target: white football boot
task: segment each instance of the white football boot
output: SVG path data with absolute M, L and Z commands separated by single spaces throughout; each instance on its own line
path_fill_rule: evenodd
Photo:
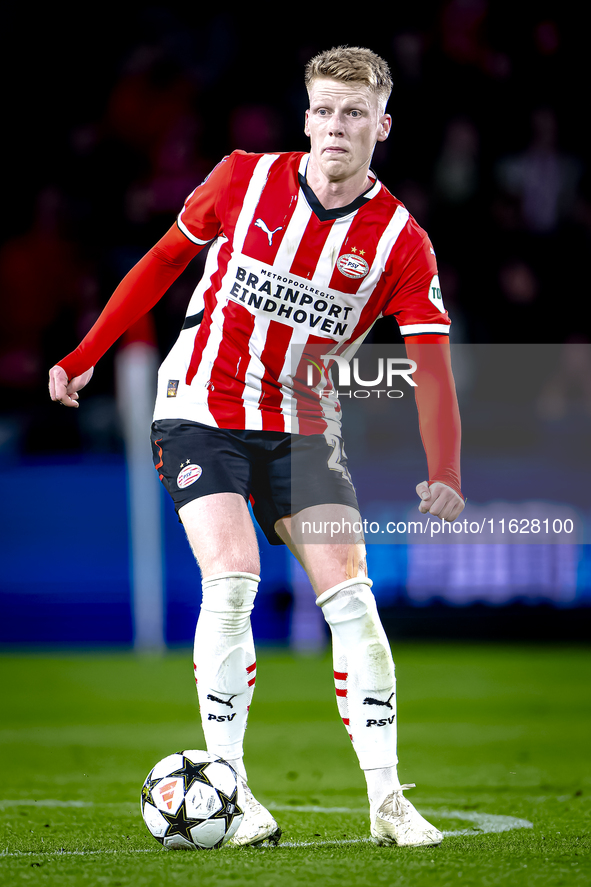
M 255 799 L 246 782 L 241 778 L 245 797 L 244 806 L 244 817 L 235 835 L 228 841 L 228 845 L 245 846 L 257 846 L 267 841 L 274 844 L 278 843 L 281 836 L 281 829 L 269 811 Z
M 390 793 L 376 810 L 370 811 L 372 840 L 379 845 L 418 846 L 438 845 L 443 839 L 443 834 L 420 815 L 411 803 L 403 795 L 404 790 L 414 788 L 415 784 L 406 784 Z

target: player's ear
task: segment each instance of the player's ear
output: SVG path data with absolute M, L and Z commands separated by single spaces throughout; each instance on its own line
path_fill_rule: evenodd
M 310 113 L 308 108 L 305 113 L 305 124 L 304 129 L 305 135 L 309 137 L 310 133 L 308 124 L 309 114 Z
M 386 140 L 390 132 L 392 124 L 392 120 L 391 115 L 387 114 L 383 114 L 379 122 L 378 141 L 382 141 Z

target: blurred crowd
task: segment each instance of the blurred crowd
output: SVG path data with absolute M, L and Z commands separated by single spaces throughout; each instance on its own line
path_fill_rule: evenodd
M 246 10 L 204 14 L 173 3 L 141 7 L 110 17 L 96 12 L 72 13 L 63 29 L 47 10 L 23 38 L 26 10 L 3 14 L 15 60 L 25 46 L 29 65 L 14 78 L 4 117 L 10 120 L 5 211 L 0 230 L 0 293 L 3 321 L 0 331 L 0 449 L 36 452 L 88 449 L 116 451 L 121 443 L 113 397 L 113 355 L 103 358 L 84 412 L 59 416 L 46 395 L 47 369 L 75 346 L 90 327 L 119 280 L 172 223 L 185 198 L 228 151 L 307 150 L 302 124 L 306 105 L 302 67 L 315 52 L 339 43 L 368 45 L 389 60 L 396 81 L 389 108 L 395 122 L 390 139 L 377 147 L 373 169 L 429 233 L 437 252 L 444 299 L 453 320 L 453 338 L 457 343 L 590 342 L 586 263 L 591 233 L 591 199 L 587 133 L 582 123 L 579 88 L 585 76 L 583 33 L 563 3 L 517 4 L 497 0 L 437 0 L 408 13 L 392 13 L 388 26 L 337 24 L 263 30 Z M 153 312 L 156 347 L 163 355 L 174 341 L 204 259 L 198 257 Z M 373 334 L 375 342 L 399 338 L 394 324 L 384 321 Z

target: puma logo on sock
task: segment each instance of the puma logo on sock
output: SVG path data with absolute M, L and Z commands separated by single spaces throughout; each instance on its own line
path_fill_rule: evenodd
M 363 701 L 363 705 L 374 705 L 385 706 L 392 710 L 392 706 L 390 703 L 390 701 L 394 695 L 394 691 L 390 696 L 387 701 L 383 701 L 375 699 L 371 697 L 366 697 Z
M 227 701 L 219 698 L 211 694 L 207 694 L 207 699 L 227 706 L 233 708 L 231 701 L 238 694 L 235 694 Z

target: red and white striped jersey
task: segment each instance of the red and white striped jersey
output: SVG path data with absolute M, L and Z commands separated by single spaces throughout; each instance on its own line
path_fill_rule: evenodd
M 154 419 L 185 418 L 216 427 L 302 433 L 339 432 L 341 410 L 329 374 L 313 388 L 307 385 L 303 367 L 310 352 L 351 357 L 378 318 L 384 315 L 396 316 L 402 335 L 447 334 L 450 322 L 442 303 L 434 251 L 425 232 L 376 178 L 371 188 L 347 207 L 325 211 L 304 181 L 309 154 L 295 153 L 254 155 L 236 152 L 224 159 L 188 198 L 178 218 L 178 227 L 196 246 L 212 242 L 202 278 L 190 302 L 183 330 L 161 367 Z

